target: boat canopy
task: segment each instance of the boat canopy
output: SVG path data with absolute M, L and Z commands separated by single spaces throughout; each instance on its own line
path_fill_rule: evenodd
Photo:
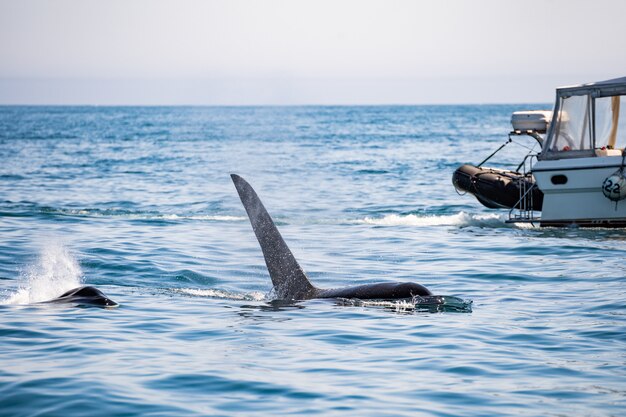
M 626 103 L 622 103 L 626 94 L 626 77 L 593 83 L 558 88 L 556 92 L 556 101 L 551 124 L 539 159 L 560 159 L 580 157 L 607 156 L 613 156 L 622 155 L 621 150 L 626 147 Z

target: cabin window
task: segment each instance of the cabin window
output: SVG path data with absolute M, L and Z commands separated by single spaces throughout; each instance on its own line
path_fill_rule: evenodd
M 592 139 L 591 128 L 591 97 L 587 95 L 577 95 L 579 96 L 562 97 L 557 116 L 557 122 L 555 136 L 552 148 L 553 151 L 570 151 L 591 150 L 594 148 Z
M 622 149 L 626 147 L 626 100 L 623 99 L 624 96 L 601 97 L 595 100 L 595 120 L 596 148 L 615 149 Z

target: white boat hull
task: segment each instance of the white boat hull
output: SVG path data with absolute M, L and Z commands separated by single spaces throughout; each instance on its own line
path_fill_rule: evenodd
M 617 203 L 606 198 L 602 191 L 603 181 L 618 169 L 622 162 L 622 156 L 611 156 L 609 157 L 595 157 L 560 160 L 545 160 L 536 162 L 533 168 L 533 174 L 539 187 L 544 193 L 543 207 L 540 222 L 542 226 L 564 226 L 568 225 L 610 227 L 626 227 L 626 199 Z

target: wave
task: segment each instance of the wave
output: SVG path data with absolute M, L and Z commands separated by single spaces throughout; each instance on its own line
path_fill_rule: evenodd
M 16 291 L 4 299 L 0 300 L 0 304 L 27 304 L 50 300 L 73 288 L 80 286 L 83 274 L 76 258 L 60 243 L 52 242 L 45 245 L 41 250 L 38 259 L 21 274 L 19 279 L 22 283 Z
M 9 211 L 1 213 L 5 215 L 15 215 L 21 211 L 21 215 L 30 215 L 37 212 L 52 216 L 82 217 L 93 218 L 115 218 L 144 221 L 197 221 L 220 222 L 239 222 L 246 221 L 248 217 L 220 214 L 164 213 L 156 211 L 146 211 L 115 208 L 79 208 L 75 209 L 69 208 L 58 208 L 46 206 L 40 206 L 36 203 L 14 205 L 10 202 L 4 201 L 9 204 Z M 508 216 L 503 213 L 472 214 L 461 211 L 454 214 L 388 214 L 381 217 L 368 216 L 362 219 L 350 220 L 332 219 L 329 223 L 343 222 L 381 226 L 414 226 L 419 227 L 442 226 L 471 227 L 469 226 L 493 228 L 507 227 L 522 228 L 534 228 L 531 224 L 516 223 L 510 224 L 506 223 Z M 318 221 L 314 223 L 327 223 L 330 221 Z
M 401 313 L 418 311 L 437 312 L 472 312 L 473 300 L 466 300 L 452 296 L 429 296 L 421 297 L 417 296 L 410 300 L 369 300 L 338 298 L 334 299 L 335 305 L 359 307 L 377 307 L 390 310 Z M 193 296 L 233 300 L 254 301 L 264 301 L 272 303 L 283 301 L 274 299 L 273 300 L 272 293 L 266 294 L 260 292 L 238 293 L 214 289 L 205 289 L 179 288 L 170 290 L 180 294 Z M 287 304 L 292 304 L 294 301 L 286 301 Z
M 153 210 L 136 210 L 118 207 L 108 208 L 75 208 L 57 207 L 45 205 L 34 202 L 25 201 L 15 202 L 7 200 L 0 202 L 0 216 L 15 217 L 28 217 L 40 215 L 49 216 L 105 218 L 119 218 L 132 220 L 163 221 L 178 221 L 193 220 L 227 222 L 235 222 L 247 220 L 247 217 L 222 214 L 205 214 L 196 212 L 184 211 L 177 213 L 170 213 Z M 134 205 L 130 202 L 118 202 L 119 205 Z
M 216 221 L 232 222 L 246 220 L 248 218 L 240 216 L 220 215 L 184 214 L 149 212 L 125 210 L 121 209 L 60 209 L 48 208 L 42 211 L 48 214 L 68 216 L 87 217 L 111 217 L 124 218 L 132 220 L 171 220 L 175 221 L 182 220 L 193 220 Z
M 468 227 L 472 226 L 479 227 L 518 227 L 523 228 L 532 226 L 524 224 L 508 224 L 504 222 L 509 218 L 506 215 L 493 213 L 485 214 L 470 214 L 462 211 L 458 213 L 447 215 L 421 215 L 411 214 L 405 215 L 389 214 L 381 218 L 366 217 L 356 222 L 359 223 L 380 226 L 414 226 L 418 227 L 439 226 L 447 226 Z
M 182 288 L 172 289 L 172 291 L 177 293 L 199 297 L 203 297 L 223 299 L 253 301 L 264 301 L 267 299 L 266 294 L 260 292 L 238 293 L 214 289 L 204 289 Z

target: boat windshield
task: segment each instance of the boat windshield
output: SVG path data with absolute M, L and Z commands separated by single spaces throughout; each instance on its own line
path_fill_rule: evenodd
M 604 97 L 595 99 L 595 137 L 596 147 L 611 149 L 624 149 L 626 145 L 626 96 L 614 96 L 612 97 Z
M 626 148 L 626 101 L 623 96 L 614 96 L 595 98 L 590 95 L 577 95 L 566 97 L 560 97 L 555 114 L 555 124 L 546 145 L 548 149 L 543 150 L 553 159 L 589 156 L 605 156 L 613 154 L 621 154 L 620 150 Z M 615 150 L 615 152 L 602 152 Z
M 592 135 L 591 110 L 591 98 L 587 95 L 577 96 L 561 97 L 558 109 L 553 143 L 551 143 L 553 151 L 577 151 L 593 149 Z

